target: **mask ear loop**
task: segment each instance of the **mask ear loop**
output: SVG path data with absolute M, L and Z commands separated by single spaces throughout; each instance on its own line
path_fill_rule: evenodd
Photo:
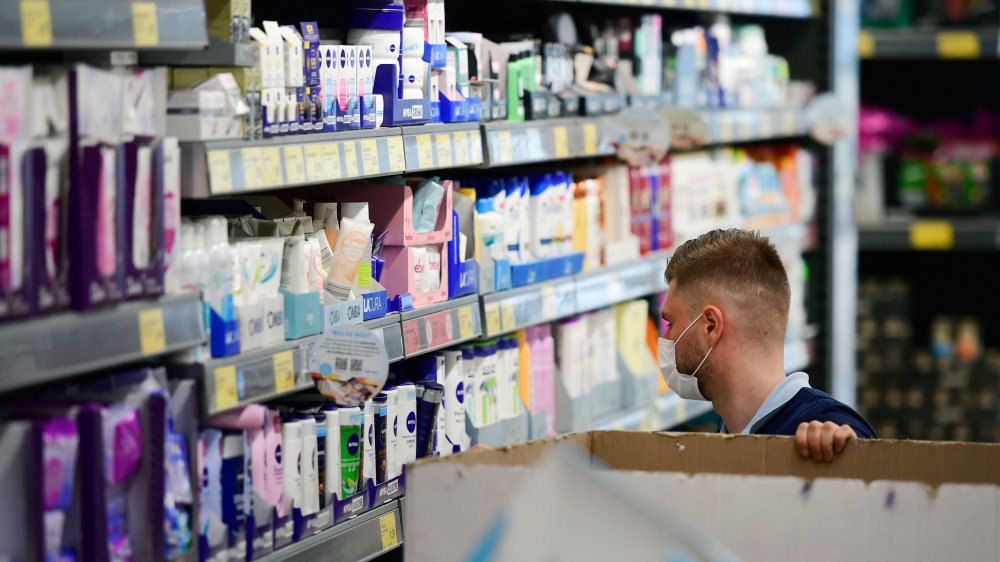
M 711 347 L 710 348 L 701 362 L 691 375 L 693 377 L 694 377 L 701 367 L 707 360 L 711 353 L 714 348 L 714 347 L 715 346 Z
M 675 345 L 686 333 L 705 313 L 702 313 L 692 321 L 682 332 L 674 341 Z

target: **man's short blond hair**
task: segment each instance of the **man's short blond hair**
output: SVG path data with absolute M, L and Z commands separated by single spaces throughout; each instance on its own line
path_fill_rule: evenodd
M 762 334 L 784 338 L 790 302 L 790 289 L 784 265 L 773 243 L 766 237 L 758 233 L 740 229 L 713 230 L 681 245 L 668 262 L 665 276 L 668 283 L 675 281 L 675 289 L 682 294 L 690 294 L 696 302 L 723 291 L 736 309 L 729 312 L 761 326 Z

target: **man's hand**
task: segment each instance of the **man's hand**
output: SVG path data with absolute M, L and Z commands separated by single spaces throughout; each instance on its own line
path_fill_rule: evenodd
M 847 442 L 858 438 L 850 425 L 838 425 L 832 422 L 811 421 L 802 423 L 798 426 L 795 438 L 797 446 L 802 456 L 806 458 L 812 457 L 816 462 L 831 462 L 835 455 L 843 451 Z

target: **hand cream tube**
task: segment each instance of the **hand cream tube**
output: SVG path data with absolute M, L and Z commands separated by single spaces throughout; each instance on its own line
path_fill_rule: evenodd
M 341 467 L 340 454 L 341 450 L 340 433 L 341 422 L 339 412 L 336 406 L 332 404 L 327 404 L 322 407 L 325 417 L 326 440 L 320 445 L 325 447 L 325 465 L 324 482 L 325 506 L 331 506 L 334 495 L 341 496 L 342 492 L 341 481 Z
M 338 300 L 346 300 L 350 298 L 350 292 L 356 278 L 359 264 L 374 227 L 371 222 L 362 222 L 345 217 L 340 222 L 340 234 L 337 240 L 334 263 L 327 278 L 325 286 L 326 294 Z
M 292 236 L 285 239 L 281 276 L 281 287 L 292 293 L 299 294 L 308 293 L 310 289 L 308 281 L 308 268 L 306 242 L 302 236 Z

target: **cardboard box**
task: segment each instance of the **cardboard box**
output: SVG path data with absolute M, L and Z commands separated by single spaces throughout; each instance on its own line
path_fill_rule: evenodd
M 619 432 L 588 432 L 511 447 L 420 461 L 407 467 L 408 488 L 405 515 L 405 558 L 415 560 L 460 561 L 476 549 L 511 537 L 497 536 L 498 521 L 510 529 L 524 528 L 513 515 L 522 490 L 547 495 L 547 489 L 533 485 L 531 478 L 545 472 L 550 483 L 552 463 L 534 464 L 566 441 L 581 446 L 595 485 L 569 489 L 563 500 L 547 497 L 545 533 L 558 533 L 561 526 L 576 532 L 563 544 L 568 550 L 579 549 L 581 544 L 609 542 L 622 549 L 616 559 L 637 559 L 628 553 L 649 545 L 624 543 L 626 536 L 641 534 L 635 523 L 621 536 L 613 528 L 591 539 L 579 522 L 590 523 L 606 511 L 624 520 L 637 513 L 653 514 L 648 526 L 662 525 L 664 519 L 680 521 L 715 539 L 742 560 L 999 560 L 1000 552 L 1000 445 L 904 441 L 863 441 L 851 443 L 833 463 L 819 463 L 801 458 L 791 437 Z M 583 514 L 571 506 L 581 493 L 595 497 Z M 537 539 L 518 535 L 509 544 Z M 580 472 L 566 469 L 564 482 Z

